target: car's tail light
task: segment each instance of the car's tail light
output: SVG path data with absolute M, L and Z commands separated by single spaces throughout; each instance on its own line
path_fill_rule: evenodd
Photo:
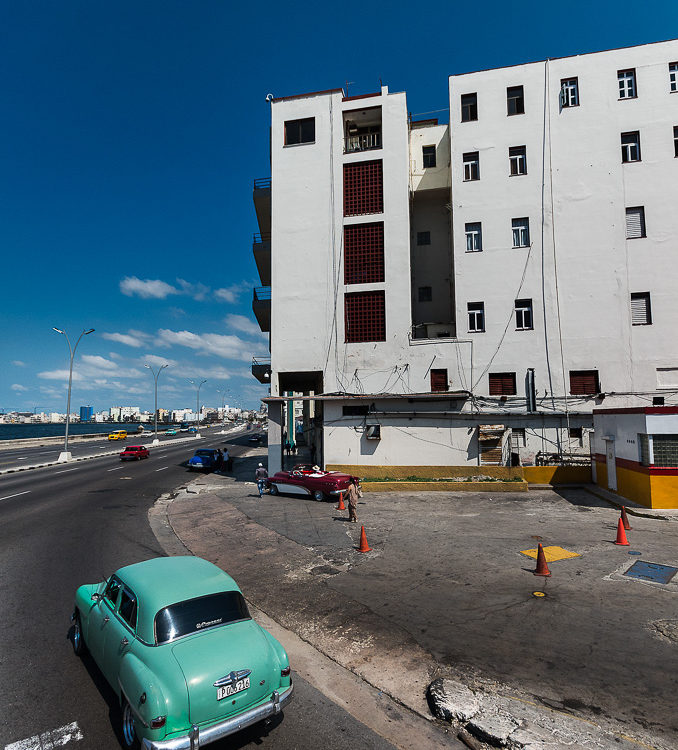
M 164 726 L 166 721 L 166 716 L 158 716 L 150 721 L 150 729 L 158 729 Z
M 287 667 L 281 670 L 281 676 L 286 677 L 290 675 L 291 669 L 288 665 Z

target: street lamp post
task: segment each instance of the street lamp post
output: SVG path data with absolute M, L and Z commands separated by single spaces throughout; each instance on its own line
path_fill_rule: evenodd
M 196 438 L 202 438 L 199 431 L 200 425 L 200 419 L 199 396 L 201 385 L 208 381 L 204 379 L 198 384 L 193 380 L 188 381 L 193 385 L 197 385 L 196 411 L 197 429 Z
M 156 373 L 152 366 L 148 364 L 143 365 L 152 372 L 154 379 L 155 404 L 154 419 L 154 439 L 152 443 L 154 445 L 158 445 L 159 443 L 157 427 L 158 427 L 158 408 L 157 395 L 158 379 L 160 372 L 168 366 L 167 364 L 161 365 Z
M 77 347 L 82 337 L 95 331 L 93 328 L 88 330 L 83 330 L 76 342 L 74 347 L 71 347 L 70 341 L 65 331 L 57 328 L 53 326 L 53 330 L 60 334 L 64 335 L 68 344 L 70 357 L 69 375 L 67 401 L 65 436 L 64 450 L 59 454 L 58 462 L 68 462 L 72 457 L 68 449 L 68 443 L 70 419 L 70 410 L 73 366 L 74 359 Z

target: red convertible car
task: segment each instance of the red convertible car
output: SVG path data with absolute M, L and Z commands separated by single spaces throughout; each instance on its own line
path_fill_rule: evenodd
M 145 446 L 126 446 L 124 450 L 119 454 L 121 459 L 121 460 L 140 459 L 149 457 L 149 451 Z
M 306 495 L 313 496 L 315 500 L 321 501 L 328 497 L 336 496 L 345 491 L 352 480 L 360 488 L 360 479 L 341 472 L 331 471 L 326 471 L 307 465 L 297 465 L 290 471 L 281 471 L 268 478 L 267 485 L 272 495 L 277 495 L 281 493 Z

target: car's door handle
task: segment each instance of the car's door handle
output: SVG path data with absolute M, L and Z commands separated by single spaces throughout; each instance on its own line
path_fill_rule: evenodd
M 125 637 L 124 636 L 120 643 L 121 648 L 122 647 L 125 647 L 129 645 L 129 642 L 127 638 Z
M 109 622 L 110 618 L 109 616 L 105 616 L 103 619 L 103 624 L 105 624 Z

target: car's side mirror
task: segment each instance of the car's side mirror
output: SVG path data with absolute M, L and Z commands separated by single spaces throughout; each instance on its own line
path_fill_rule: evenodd
M 102 597 L 101 594 L 95 592 L 91 595 L 91 599 L 96 602 L 100 601 Z

